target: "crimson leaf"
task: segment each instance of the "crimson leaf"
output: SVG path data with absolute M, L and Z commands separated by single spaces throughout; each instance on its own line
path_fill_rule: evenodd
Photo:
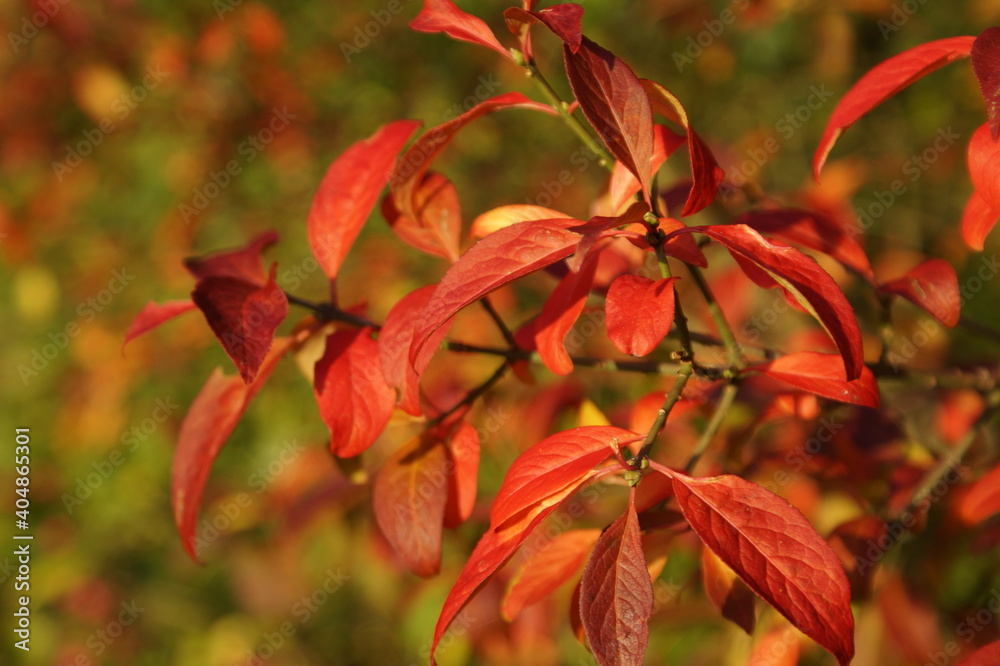
M 880 405 L 880 395 L 877 383 L 873 374 L 869 368 L 863 366 L 861 375 L 858 379 L 847 381 L 843 360 L 840 356 L 807 351 L 789 354 L 764 364 L 754 366 L 749 370 L 757 370 L 768 376 L 813 394 L 842 402 L 876 408 Z
M 985 30 L 975 39 L 970 52 L 972 66 L 979 83 L 986 105 L 991 135 L 994 141 L 1000 139 L 1000 27 L 990 27 Z
M 510 59 L 511 55 L 499 42 L 494 34 L 482 19 L 462 11 L 450 0 L 424 0 L 422 11 L 409 23 L 410 28 L 418 31 L 430 33 L 443 32 L 454 39 L 481 45 L 491 49 Z
M 674 319 L 674 291 L 673 284 L 677 278 L 669 278 L 657 280 L 633 275 L 622 275 L 613 281 L 608 291 L 605 307 L 606 311 L 608 336 L 621 352 L 635 356 L 644 356 L 653 351 L 669 331 Z
M 948 327 L 954 327 L 958 322 L 960 317 L 961 299 L 956 272 L 950 264 L 940 259 L 932 259 L 922 263 L 909 271 L 903 277 L 881 284 L 880 289 L 885 293 L 898 295 L 916 304 Z

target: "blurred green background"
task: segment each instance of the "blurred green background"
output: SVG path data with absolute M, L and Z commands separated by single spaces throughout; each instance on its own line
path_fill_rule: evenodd
M 173 525 L 169 494 L 171 457 L 180 419 L 213 367 L 232 368 L 199 315 L 188 315 L 121 350 L 123 332 L 144 303 L 185 297 L 193 286 L 181 258 L 241 244 L 263 229 L 276 228 L 283 241 L 267 255 L 288 268 L 308 257 L 304 223 L 313 193 L 329 163 L 346 147 L 392 119 L 410 117 L 436 126 L 482 86 L 537 95 L 518 69 L 486 49 L 408 30 L 419 0 L 339 2 L 52 0 L 0 4 L 0 280 L 3 451 L 0 480 L 3 663 L 229 666 L 264 656 L 268 664 L 423 664 L 436 616 L 478 525 L 446 538 L 444 573 L 426 584 L 397 569 L 374 531 L 365 491 L 349 485 L 324 450 L 326 433 L 307 384 L 291 363 L 281 365 L 216 462 L 203 503 L 204 567 L 185 557 Z M 971 276 L 980 258 L 963 248 L 956 229 L 969 186 L 964 164 L 964 141 L 983 119 L 983 105 L 967 62 L 948 67 L 895 98 L 846 134 L 833 153 L 827 184 L 818 191 L 809 179 L 810 157 L 837 97 L 831 97 L 790 132 L 780 122 L 819 89 L 839 95 L 871 65 L 926 40 L 979 32 L 1000 19 L 997 2 L 813 1 L 586 0 L 585 33 L 676 93 L 730 172 L 774 135 L 781 147 L 754 177 L 767 192 L 808 191 L 818 197 L 852 195 L 855 206 L 866 207 L 901 174 L 907 159 L 931 146 L 939 129 L 951 127 L 962 136 L 870 231 L 870 248 L 942 256 Z M 580 145 L 555 119 L 513 110 L 482 119 L 458 137 L 438 165 L 458 185 L 466 220 L 495 205 L 535 200 L 555 183 Z M 400 295 L 439 276 L 442 267 L 399 245 L 377 214 L 345 267 L 340 290 L 345 304 L 368 299 L 373 316 L 381 317 Z M 31 428 L 32 650 L 27 655 L 12 649 L 12 612 L 13 434 L 17 427 Z M 705 642 L 728 631 L 708 612 L 657 622 L 648 663 L 734 664 L 724 641 L 705 651 Z M 537 663 L 591 663 L 569 634 L 561 611 L 553 618 L 540 618 Z M 592 165 L 550 205 L 584 218 L 607 175 Z M 556 87 L 565 93 L 558 46 L 538 31 L 539 59 Z M 522 663 L 497 647 L 479 662 L 460 639 L 441 663 Z M 507 2 L 459 3 L 488 21 L 504 44 L 513 44 L 500 19 Z M 996 325 L 995 286 L 990 297 L 971 300 L 965 314 Z M 295 292 L 304 298 L 324 299 L 325 281 L 314 274 Z M 515 434 L 503 431 L 492 446 L 513 458 Z M 492 461 L 483 472 L 484 486 L 494 489 L 504 466 Z M 265 146 L 260 132 L 276 117 L 287 119 Z M 241 170 L 226 183 L 219 175 L 233 159 Z M 684 577 L 695 563 L 678 561 L 673 575 Z M 723 10 L 735 20 L 717 31 Z

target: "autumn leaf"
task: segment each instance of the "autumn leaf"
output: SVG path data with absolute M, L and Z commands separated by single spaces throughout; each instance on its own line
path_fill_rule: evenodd
M 970 54 L 973 70 L 978 80 L 982 94 L 986 103 L 988 122 L 993 140 L 997 141 L 1000 137 L 1000 27 L 990 27 L 983 31 L 975 40 L 972 46 Z
M 590 550 L 602 533 L 599 529 L 583 529 L 564 532 L 558 535 L 524 560 L 509 583 L 502 604 L 502 614 L 509 622 L 517 617 L 522 609 L 535 603 L 550 595 L 569 580 L 581 567 Z
M 579 49 L 575 51 L 568 43 L 564 47 L 564 57 L 566 70 L 572 90 L 585 116 L 614 156 L 635 175 L 648 199 L 650 195 L 651 163 L 653 148 L 653 125 L 650 104 L 639 80 L 629 66 L 612 54 L 584 36 Z
M 1000 217 L 1000 211 L 992 208 L 977 191 L 973 191 L 964 210 L 961 227 L 963 238 L 971 248 L 979 251 L 983 250 L 986 237 L 993 228 Z
M 642 188 L 641 184 L 627 167 L 621 161 L 615 161 L 609 183 L 608 194 L 610 201 L 610 211 L 616 212 L 626 205 Z M 675 133 L 663 125 L 653 125 L 653 149 L 650 160 L 650 172 L 655 175 L 664 162 L 685 142 L 685 137 Z
M 571 270 L 560 282 L 547 300 L 540 315 L 535 322 L 535 343 L 541 359 L 548 369 L 558 375 L 566 375 L 573 371 L 573 363 L 565 346 L 565 339 L 582 312 L 593 283 L 598 264 L 599 252 L 589 252 L 577 270 Z
M 449 490 L 448 481 L 447 453 L 442 442 L 430 436 L 418 436 L 402 447 L 384 463 L 377 475 L 373 489 L 373 508 L 378 525 L 398 557 L 411 572 L 422 577 L 429 577 L 437 574 L 440 568 L 442 527 Z
M 578 51 L 582 42 L 581 22 L 584 11 L 583 7 L 575 3 L 564 3 L 551 6 L 538 11 L 533 11 L 516 7 L 511 7 L 504 11 L 505 22 L 512 34 L 518 38 L 526 59 L 530 60 L 533 56 L 530 46 L 530 27 L 536 22 L 541 22 L 557 36 L 567 44 L 574 54 Z
M 898 295 L 912 302 L 933 316 L 945 326 L 953 327 L 958 324 L 960 317 L 961 299 L 956 272 L 950 264 L 940 259 L 930 259 L 908 271 L 903 277 L 880 284 L 880 290 L 884 293 Z
M 431 255 L 444 257 L 454 262 L 459 255 L 459 241 L 461 233 L 461 209 L 456 189 L 449 179 L 436 172 L 427 172 L 414 191 L 410 214 L 417 217 L 410 217 L 398 210 L 392 197 L 387 195 L 383 201 L 382 212 L 387 222 L 400 239 L 413 247 Z
M 605 305 L 608 335 L 618 350 L 634 356 L 644 356 L 652 352 L 668 333 L 674 319 L 674 291 L 673 284 L 677 278 L 667 278 L 658 280 L 632 275 L 625 275 L 617 277 L 609 288 Z
M 886 60 L 870 70 L 843 96 L 833 112 L 814 156 L 813 165 L 814 177 L 818 180 L 822 169 L 833 146 L 844 131 L 872 109 L 911 84 L 948 63 L 970 55 L 975 38 L 970 36 L 962 36 L 932 41 L 915 47 Z
M 446 442 L 446 452 L 448 456 L 448 496 L 445 508 L 444 526 L 450 529 L 455 529 L 468 520 L 475 506 L 481 450 L 481 444 L 478 430 L 464 420 Z
M 588 641 L 595 658 L 600 666 L 642 666 L 648 640 L 648 619 L 652 612 L 654 601 L 653 589 L 642 548 L 638 519 L 635 511 L 633 490 L 625 513 L 606 529 L 596 544 L 582 576 L 580 592 L 580 613 Z
M 260 234 L 243 247 L 233 250 L 220 251 L 204 257 L 192 257 L 184 260 L 184 266 L 196 280 L 212 277 L 225 277 L 238 279 L 259 286 L 267 282 L 268 274 L 263 261 L 262 254 L 265 249 L 279 240 L 278 232 L 271 230 Z
M 841 402 L 875 408 L 880 406 L 880 394 L 877 382 L 872 372 L 867 366 L 863 366 L 860 378 L 847 381 L 843 358 L 837 355 L 806 351 L 787 354 L 767 363 L 756 365 L 747 369 L 761 372 L 767 376 L 810 393 Z
M 755 607 L 755 596 L 746 584 L 708 547 L 703 547 L 701 554 L 701 566 L 703 586 L 707 597 L 723 616 L 741 628 L 749 635 L 753 634 L 756 622 Z
M 1000 641 L 996 641 L 978 650 L 958 664 L 957 666 L 994 666 L 1000 662 Z
M 372 445 L 387 425 L 396 401 L 395 392 L 386 382 L 379 360 L 378 343 L 373 339 L 371 328 L 336 331 L 328 337 L 324 354 L 315 367 L 314 391 L 322 418 L 331 431 L 330 449 L 335 456 L 346 458 L 360 454 Z
M 976 525 L 999 513 L 1000 513 L 1000 465 L 992 470 L 972 485 L 958 503 L 958 512 L 964 522 L 968 525 Z
M 375 205 L 381 191 L 387 183 L 398 154 L 420 124 L 416 121 L 403 120 L 390 123 L 377 130 L 371 137 L 353 144 L 330 165 L 314 197 L 308 216 L 307 229 L 310 246 L 315 257 L 329 279 L 335 280 L 345 258 Z
M 499 42 L 494 34 L 482 19 L 461 10 L 450 0 L 425 0 L 421 12 L 410 22 L 409 27 L 414 30 L 430 33 L 443 32 L 454 39 L 484 46 L 499 53 L 508 59 L 512 59 L 511 55 Z
M 1000 143 L 993 140 L 990 134 L 990 130 L 987 124 L 982 124 L 973 135 L 968 148 L 967 157 L 969 172 L 976 192 L 991 209 L 1000 210 L 1000 161 Z
M 850 605 L 850 587 L 839 560 L 831 548 L 799 511 L 786 501 L 756 484 L 728 475 L 704 478 L 692 478 L 653 462 L 651 468 L 673 478 L 676 499 L 691 527 L 704 543 L 750 587 L 804 633 L 836 656 L 841 666 L 849 665 L 854 653 L 854 622 Z
M 188 299 L 182 299 L 159 304 L 150 301 L 135 317 L 125 334 L 122 347 L 124 353 L 124 347 L 132 340 L 156 328 L 167 321 L 197 308 L 194 302 Z
M 196 526 L 202 495 L 214 460 L 241 418 L 250 402 L 266 381 L 282 356 L 292 347 L 293 338 L 278 338 L 251 383 L 246 383 L 239 377 L 225 375 L 218 367 L 211 375 L 191 405 L 181 424 L 173 460 L 171 492 L 175 523 L 186 551 L 193 560 L 198 561 Z
M 551 219 L 566 219 L 570 217 L 561 212 L 545 207 L 529 204 L 511 204 L 494 208 L 480 215 L 473 220 L 470 231 L 470 236 L 474 238 L 482 238 L 502 229 L 521 222 Z

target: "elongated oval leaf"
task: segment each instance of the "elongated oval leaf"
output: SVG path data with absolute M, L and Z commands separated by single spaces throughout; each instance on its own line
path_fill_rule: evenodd
M 528 204 L 512 204 L 497 207 L 482 214 L 473 220 L 470 231 L 470 236 L 477 239 L 485 237 L 494 232 L 521 222 L 548 219 L 564 219 L 570 217 L 561 212 L 545 207 Z
M 445 509 L 444 526 L 450 529 L 455 529 L 468 520 L 474 508 L 477 492 L 481 445 L 479 435 L 476 429 L 464 420 L 446 443 L 450 471 L 449 475 L 448 500 Z
M 138 313 L 126 332 L 123 342 L 123 349 L 132 340 L 156 328 L 167 321 L 197 308 L 194 302 L 188 299 L 170 301 L 162 304 L 158 304 L 151 301 Z
M 650 104 L 639 80 L 629 66 L 614 55 L 584 36 L 577 52 L 568 44 L 564 46 L 565 67 L 572 90 L 584 114 L 615 158 L 627 167 L 637 178 L 648 198 L 650 194 L 651 162 L 653 151 L 653 125 Z
M 814 156 L 813 164 L 814 176 L 818 180 L 823 166 L 833 146 L 843 132 L 864 115 L 887 99 L 921 78 L 941 67 L 960 58 L 969 57 L 975 38 L 971 36 L 962 36 L 932 41 L 915 47 L 886 60 L 870 70 L 843 96 L 833 112 Z
M 959 514 L 964 522 L 969 525 L 975 525 L 995 515 L 1000 513 L 1000 465 L 977 481 L 961 499 L 958 508 Z
M 543 599 L 554 592 L 565 583 L 580 569 L 590 549 L 601 535 L 601 530 L 596 529 L 569 530 L 557 536 L 524 560 L 517 572 L 510 580 L 502 605 L 503 616 L 509 621 L 517 617 L 522 609 Z
M 610 426 L 584 426 L 553 434 L 523 453 L 511 464 L 491 509 L 491 523 L 496 526 L 501 526 L 535 506 L 547 503 L 552 496 L 557 496 L 565 487 L 575 485 L 597 465 L 613 455 L 612 441 L 616 439 L 621 446 L 641 436 L 627 430 Z
M 747 634 L 752 635 L 756 624 L 755 605 L 755 596 L 746 584 L 709 548 L 703 546 L 701 556 L 701 567 L 703 587 L 708 598 L 724 617 L 744 630 Z
M 994 209 L 975 191 L 973 191 L 964 210 L 961 227 L 963 238 L 968 245 L 975 250 L 982 251 L 985 244 L 985 239 L 1000 218 L 1000 210 Z
M 388 195 L 383 201 L 382 213 L 392 229 L 404 242 L 430 255 L 439 256 L 455 261 L 459 254 L 459 240 L 461 232 L 461 209 L 456 188 L 447 178 L 437 172 L 427 172 L 414 191 L 410 211 L 414 219 L 396 209 L 394 199 Z
M 558 375 L 566 375 L 572 372 L 574 366 L 565 346 L 565 338 L 581 314 L 585 305 L 587 296 L 592 288 L 598 264 L 599 252 L 589 252 L 577 270 L 571 270 L 560 282 L 547 300 L 540 315 L 535 321 L 535 340 L 537 348 L 543 362 L 549 370 Z
M 841 402 L 876 408 L 880 406 L 880 394 L 877 382 L 871 370 L 866 366 L 862 368 L 862 374 L 858 379 L 847 381 L 843 358 L 837 355 L 814 352 L 798 352 L 784 355 L 770 362 L 754 366 L 748 369 L 759 371 L 768 376 L 807 392 Z
M 429 577 L 437 574 L 440 568 L 442 528 L 448 494 L 447 454 L 443 443 L 431 437 L 416 437 L 389 458 L 378 472 L 373 489 L 373 508 L 379 527 L 399 558 L 409 570 L 421 577 Z
M 983 123 L 977 130 L 970 141 L 967 154 L 968 166 L 972 182 L 977 192 L 990 208 L 1000 211 L 1000 143 L 992 139 L 988 125 Z
M 499 42 L 494 34 L 482 19 L 463 11 L 450 0 L 424 0 L 422 11 L 409 23 L 410 28 L 418 31 L 430 33 L 443 32 L 454 39 L 484 46 L 501 54 L 511 60 L 511 55 Z
M 187 412 L 179 430 L 177 446 L 173 458 L 171 492 L 175 522 L 185 550 L 193 560 L 198 561 L 196 526 L 201 499 L 214 460 L 241 418 L 250 402 L 264 384 L 282 356 L 292 347 L 293 338 L 278 338 L 250 384 L 244 383 L 240 377 L 226 375 L 218 368 L 212 373 Z
M 881 284 L 880 289 L 885 293 L 898 295 L 912 302 L 933 316 L 944 325 L 952 328 L 959 323 L 961 303 L 957 274 L 950 264 L 940 259 L 932 259 L 922 263 L 909 271 L 903 277 Z
M 398 154 L 420 124 L 416 121 L 403 120 L 390 123 L 382 127 L 367 139 L 355 143 L 330 165 L 314 197 L 308 216 L 307 227 L 310 246 L 315 257 L 327 276 L 332 280 L 336 279 L 344 259 L 369 216 L 387 182 Z
M 676 499 L 691 527 L 708 547 L 755 591 L 804 633 L 832 653 L 842 666 L 849 664 L 854 654 L 854 620 L 850 605 L 850 587 L 840 562 L 833 550 L 798 510 L 786 501 L 756 484 L 729 475 L 705 478 L 692 478 L 653 463 L 653 468 L 673 478 Z
M 669 278 L 657 280 L 631 275 L 624 275 L 615 279 L 609 289 L 605 306 L 607 317 L 608 336 L 621 352 L 635 356 L 644 356 L 652 352 L 668 333 L 674 319 L 674 291 L 673 284 L 677 278 Z
M 987 115 L 992 137 L 995 141 L 1000 138 L 1000 27 L 993 27 L 985 29 L 975 40 L 970 53 L 972 66 L 979 83 L 982 94 L 986 103 Z
M 626 512 L 606 529 L 596 544 L 582 576 L 580 592 L 580 613 L 588 641 L 595 658 L 600 666 L 642 666 L 648 640 L 648 619 L 652 612 L 654 601 L 654 594 L 643 551 L 633 492 Z
M 625 206 L 635 194 L 641 191 L 642 185 L 621 161 L 616 161 L 614 165 L 608 188 L 608 194 L 610 201 L 610 210 L 615 213 Z M 650 167 L 651 174 L 655 175 L 664 162 L 685 142 L 685 137 L 674 132 L 662 125 L 654 125 L 653 144 Z
M 386 382 L 379 360 L 378 343 L 373 339 L 370 328 L 356 330 L 344 330 L 335 332 L 328 337 L 324 354 L 315 367 L 314 390 L 322 418 L 331 431 L 330 448 L 334 455 L 345 458 L 358 455 L 371 446 L 387 425 L 395 404 L 395 392 Z
M 574 252 L 583 236 L 568 229 L 584 223 L 573 218 L 522 222 L 500 230 L 481 240 L 468 249 L 456 263 L 449 268 L 415 323 L 410 361 L 414 363 L 430 336 L 458 311 L 505 284 L 564 259 Z

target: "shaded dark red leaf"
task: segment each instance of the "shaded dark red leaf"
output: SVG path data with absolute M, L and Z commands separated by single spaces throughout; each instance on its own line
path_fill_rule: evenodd
M 573 369 L 573 363 L 565 347 L 565 338 L 581 314 L 592 286 L 598 263 L 599 252 L 589 252 L 578 269 L 570 271 L 560 282 L 546 301 L 541 313 L 535 321 L 534 336 L 537 349 L 543 362 L 549 370 L 558 375 L 568 375 Z
M 327 338 L 324 354 L 315 367 L 314 390 L 322 418 L 331 431 L 330 449 L 336 456 L 346 458 L 358 455 L 371 446 L 387 425 L 395 404 L 395 391 L 386 382 L 379 359 L 378 343 L 374 340 L 370 328 L 336 331 Z
M 270 277 L 263 285 L 242 278 L 223 276 L 210 276 L 199 279 L 191 299 L 204 315 L 210 327 L 239 371 L 246 384 L 252 381 L 272 344 L 275 331 L 288 314 L 288 302 L 283 290 L 275 283 L 273 266 Z
M 505 10 L 504 15 L 508 27 L 513 34 L 518 37 L 522 45 L 530 44 L 528 32 L 535 21 L 540 21 L 569 46 L 574 53 L 578 52 L 582 39 L 581 22 L 584 11 L 583 7 L 574 3 L 564 3 L 545 8 L 539 11 L 529 11 L 525 9 L 514 7 Z M 522 49 L 527 57 L 531 57 L 530 48 Z
M 870 70 L 843 96 L 833 112 L 814 156 L 813 164 L 814 176 L 818 181 L 820 173 L 833 146 L 843 132 L 864 115 L 887 99 L 926 75 L 947 64 L 970 54 L 975 38 L 970 36 L 963 36 L 932 41 L 915 47 L 886 60 Z
M 982 251 L 984 247 L 986 237 L 994 227 L 1000 217 L 1000 211 L 992 208 L 977 192 L 973 191 L 964 210 L 961 227 L 963 238 L 968 245 L 975 250 Z
M 259 235 L 242 248 L 215 253 L 205 257 L 189 258 L 184 260 L 185 268 L 197 279 L 216 277 L 225 277 L 239 279 L 260 286 L 267 282 L 268 276 L 262 257 L 263 250 L 279 240 L 278 232 L 271 230 Z
M 608 291 L 605 307 L 608 336 L 617 348 L 624 353 L 636 356 L 644 356 L 652 352 L 668 333 L 674 319 L 674 291 L 673 284 L 677 278 L 655 280 L 633 275 L 622 275 L 613 281 Z
M 292 346 L 293 338 L 278 338 L 275 342 L 252 383 L 247 384 L 239 377 L 225 375 L 218 367 L 211 375 L 191 405 L 180 427 L 177 445 L 173 458 L 171 492 L 175 522 L 185 549 L 191 558 L 198 562 L 196 526 L 201 499 L 212 464 L 253 398 L 263 385 L 281 358 Z
M 979 83 L 986 105 L 988 120 L 993 141 L 1000 139 L 1000 27 L 993 27 L 985 29 L 975 40 L 970 53 L 972 66 Z
M 616 439 L 621 447 L 641 436 L 626 430 L 610 426 L 584 426 L 554 434 L 522 453 L 510 466 L 491 509 L 491 523 L 495 526 L 502 526 L 533 507 L 547 503 L 551 496 L 557 496 L 565 487 L 575 485 L 595 467 L 613 455 L 612 442 Z
M 611 53 L 584 36 L 577 52 L 568 44 L 564 46 L 565 66 L 571 87 L 582 111 L 614 156 L 636 176 L 648 198 L 650 193 L 651 165 L 653 150 L 653 127 L 650 103 L 638 79 L 630 67 Z
M 755 603 L 755 596 L 747 585 L 707 547 L 702 547 L 701 559 L 702 582 L 707 597 L 723 616 L 744 630 L 747 634 L 752 635 L 756 624 Z
M 410 28 L 418 31 L 430 33 L 443 32 L 454 39 L 481 45 L 491 49 L 512 60 L 511 55 L 499 42 L 494 34 L 482 19 L 461 10 L 450 0 L 424 0 L 422 11 L 409 23 Z
M 975 525 L 984 521 L 1000 512 L 1000 465 L 974 483 L 968 491 L 961 499 L 958 506 L 958 512 L 964 522 L 969 525 Z
M 887 525 L 878 516 L 866 515 L 848 521 L 837 526 L 828 537 L 828 542 L 840 559 L 851 586 L 852 599 L 856 602 L 871 597 L 872 582 L 878 569 L 876 561 L 870 559 L 872 550 L 880 552 L 878 545 L 880 539 L 884 539 L 887 532 Z
M 798 510 L 786 501 L 758 485 L 733 476 L 693 478 L 668 469 L 654 462 L 652 468 L 673 478 L 676 499 L 691 527 L 708 547 L 754 590 L 804 633 L 836 656 L 841 666 L 849 665 L 854 653 L 854 621 L 850 605 L 850 588 L 842 567 L 835 553 Z
M 987 124 L 983 124 L 977 130 L 970 141 L 967 156 L 969 172 L 976 191 L 989 207 L 995 210 L 1000 210 L 1000 142 L 995 142 L 990 135 L 990 130 Z
M 615 161 L 609 185 L 610 210 L 616 213 L 637 193 L 641 191 L 642 185 L 621 161 Z M 664 162 L 684 143 L 685 137 L 677 134 L 663 125 L 654 125 L 653 146 L 650 167 L 650 172 L 655 175 Z
M 554 592 L 571 578 L 581 567 L 589 551 L 602 533 L 600 529 L 586 529 L 582 530 L 571 530 L 560 534 L 525 559 L 509 583 L 502 604 L 503 617 L 509 621 L 517 617 L 522 609 L 543 599 Z
M 197 308 L 193 301 L 186 299 L 166 302 L 162 304 L 158 304 L 151 301 L 138 313 L 126 332 L 123 342 L 123 349 L 132 340 L 156 328 L 167 321 Z
M 474 507 L 477 493 L 480 456 L 480 439 L 476 428 L 463 421 L 446 444 L 450 464 L 448 502 L 445 508 L 444 526 L 450 529 L 456 528 L 465 522 L 470 516 Z
M 853 234 L 847 232 L 843 226 L 831 218 L 804 210 L 788 209 L 778 209 L 747 212 L 734 220 L 734 224 L 744 224 L 764 234 L 776 237 L 785 241 L 827 254 L 871 282 L 874 282 L 874 276 L 865 252 Z
M 414 363 L 410 364 L 409 353 L 418 316 L 434 292 L 436 285 L 430 285 L 416 289 L 403 297 L 389 312 L 379 333 L 378 344 L 379 359 L 387 384 L 399 392 L 398 407 L 411 415 L 419 417 L 422 413 L 419 389 L 419 381 L 447 334 L 450 324 L 443 325 L 433 333 Z
M 1000 641 L 996 641 L 982 648 L 981 648 L 958 664 L 958 666 L 994 666 L 1000 662 Z
M 876 408 L 880 406 L 880 395 L 877 381 L 869 368 L 865 365 L 858 379 L 847 381 L 843 358 L 837 355 L 806 351 L 787 354 L 767 363 L 754 366 L 748 369 L 759 371 L 768 376 L 807 392 L 841 402 Z
M 320 266 L 331 281 L 336 278 L 343 261 L 374 207 L 381 191 L 387 183 L 398 154 L 420 124 L 416 121 L 403 120 L 390 123 L 382 127 L 367 139 L 354 143 L 330 165 L 314 197 L 308 216 L 307 228 L 310 247 Z
M 694 238 L 686 234 L 681 234 L 672 237 L 664 243 L 663 250 L 666 255 L 676 258 L 684 262 L 704 268 L 708 266 L 707 259 Z M 686 228 L 684 222 L 671 218 L 658 218 L 659 228 L 666 234 L 670 234 L 675 230 Z
M 820 322 L 836 344 L 844 359 L 848 380 L 860 378 L 864 364 L 862 338 L 853 309 L 836 283 L 814 260 L 795 248 L 773 243 L 764 238 L 756 231 L 745 225 L 716 225 L 701 227 L 691 227 L 673 232 L 668 237 L 694 231 L 707 235 L 726 247 L 751 279 L 762 286 L 779 285 Z M 752 265 L 767 273 L 767 281 L 756 271 L 747 271 Z
M 944 325 L 951 327 L 956 326 L 960 318 L 961 300 L 957 275 L 953 267 L 947 262 L 940 259 L 932 259 L 922 263 L 909 271 L 903 277 L 881 284 L 880 289 L 885 293 L 898 295 L 912 302 L 933 316 Z
M 652 612 L 654 601 L 654 594 L 643 551 L 633 492 L 626 512 L 606 529 L 596 544 L 582 576 L 580 592 L 580 613 L 589 644 L 596 660 L 602 666 L 642 665 L 648 640 L 648 619 Z
M 376 519 L 382 532 L 403 564 L 417 576 L 428 577 L 437 574 L 440 568 L 442 528 L 449 490 L 447 456 L 444 444 L 435 438 L 426 436 L 415 438 L 401 448 L 383 464 L 376 477 L 373 489 L 373 506 Z
M 419 316 L 414 326 L 413 342 L 410 351 L 410 361 L 415 362 L 424 347 L 429 336 L 460 310 L 505 284 L 566 258 L 574 252 L 582 237 L 568 228 L 584 223 L 573 219 L 524 221 L 495 232 L 470 247 L 455 264 L 450 267 Z
M 687 135 L 693 183 L 680 216 L 687 217 L 701 210 L 713 202 L 725 175 L 708 146 L 692 128 L 686 111 L 678 99 L 671 93 L 657 83 L 644 79 L 641 82 L 651 104 L 653 111 L 683 127 Z

